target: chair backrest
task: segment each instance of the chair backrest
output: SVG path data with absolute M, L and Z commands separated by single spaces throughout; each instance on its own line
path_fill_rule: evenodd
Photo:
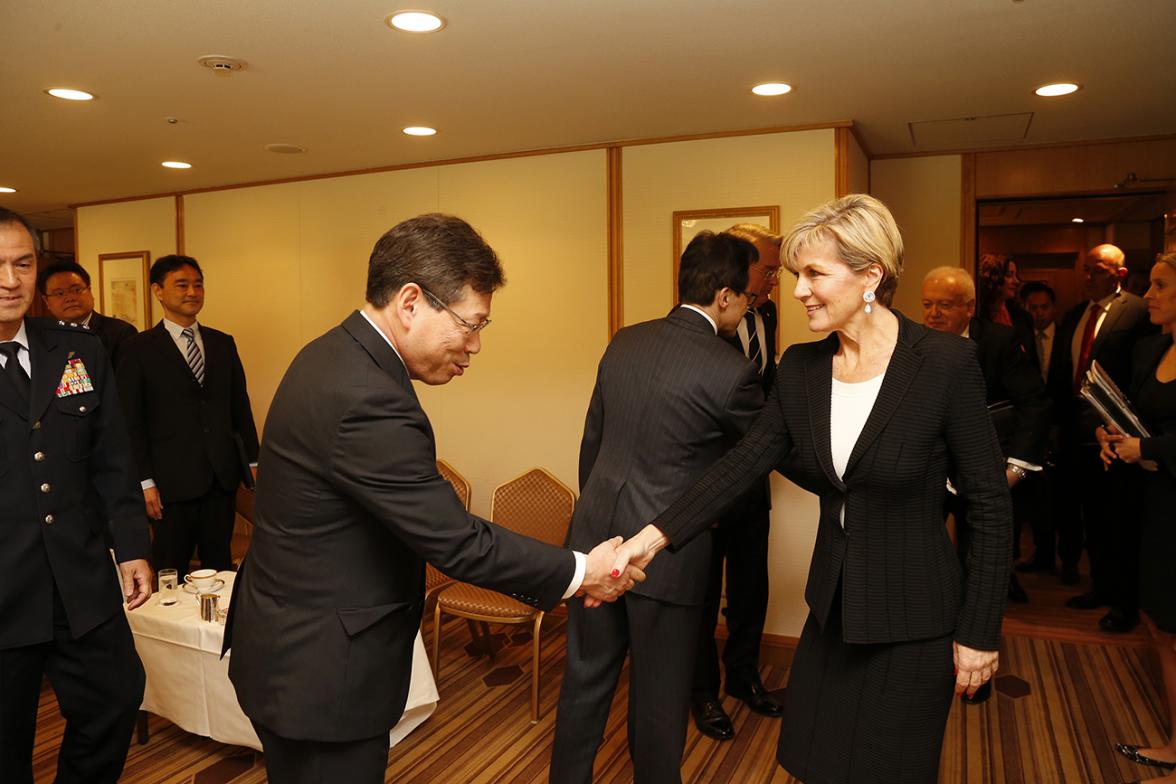
M 470 486 L 467 480 L 451 466 L 443 460 L 437 460 L 436 464 L 438 471 L 453 487 L 455 492 L 465 509 L 468 510 L 470 506 L 471 492 Z
M 570 523 L 575 502 L 575 493 L 543 468 L 534 468 L 496 488 L 493 494 L 490 519 L 496 523 L 517 532 L 557 546 L 562 546 Z

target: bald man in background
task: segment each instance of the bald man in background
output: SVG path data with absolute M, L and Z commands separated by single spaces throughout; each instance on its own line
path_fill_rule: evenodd
M 1084 539 L 1091 566 L 1091 590 L 1066 601 L 1071 609 L 1111 608 L 1098 624 L 1104 631 L 1124 633 L 1138 625 L 1137 595 L 1138 520 L 1124 509 L 1123 465 L 1116 464 L 1103 471 L 1093 433 L 1102 420 L 1078 395 L 1082 379 L 1093 362 L 1097 362 L 1122 390 L 1127 388 L 1130 378 L 1130 358 L 1134 344 L 1153 331 L 1143 299 L 1121 288 L 1128 272 L 1123 251 L 1111 244 L 1099 244 L 1088 251 L 1080 273 L 1085 299 L 1064 315 L 1056 334 L 1050 361 L 1050 393 L 1053 399 L 1060 437 L 1058 460 L 1059 499 L 1066 505 L 1058 510 L 1059 550 L 1064 574 L 1075 573 Z

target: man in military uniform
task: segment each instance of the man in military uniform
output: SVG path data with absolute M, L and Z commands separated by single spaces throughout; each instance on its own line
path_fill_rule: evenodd
M 0 495 L 4 500 L 0 510 L 0 782 L 32 782 L 32 751 L 42 676 L 48 676 L 66 721 L 56 782 L 115 783 L 121 773 L 144 686 L 144 675 L 121 604 L 137 608 L 151 595 L 148 530 L 110 364 L 100 340 L 85 327 L 46 319 L 25 318 L 36 287 L 37 235 L 26 218 L 0 207 Z M 116 576 L 103 533 L 108 532 L 114 544 L 120 579 Z

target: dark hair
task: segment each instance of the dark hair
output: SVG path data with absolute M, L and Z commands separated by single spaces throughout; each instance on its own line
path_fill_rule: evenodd
M 1040 281 L 1029 281 L 1024 284 L 1019 291 L 1019 297 L 1022 302 L 1026 301 L 1031 294 L 1038 293 L 1045 293 L 1048 297 L 1051 303 L 1056 303 L 1056 296 L 1054 290 L 1047 283 Z
M 87 287 L 91 285 L 91 277 L 84 267 L 72 260 L 60 260 L 51 263 L 40 270 L 37 277 L 37 288 L 40 295 L 45 295 L 48 279 L 54 275 L 62 273 L 71 273 L 76 274 L 83 280 Z
M 505 277 L 496 253 L 467 222 L 455 216 L 431 213 L 403 221 L 388 231 L 377 241 L 370 256 L 365 297 L 368 302 L 377 307 L 384 307 L 405 284 L 412 282 L 426 289 L 448 305 L 460 300 L 467 283 L 476 292 L 489 294 L 505 284 Z
M 990 320 L 1004 302 L 1003 289 L 1011 258 L 1005 255 L 989 254 L 982 254 L 979 259 L 976 281 L 977 287 L 977 316 Z
M 28 219 L 21 214 L 6 208 L 0 207 L 0 226 L 12 224 L 18 224 L 24 227 L 29 234 L 33 242 L 35 255 L 39 258 L 42 251 L 41 238 L 39 232 L 31 223 Z
M 758 260 L 758 253 L 752 243 L 731 234 L 702 231 L 692 239 L 682 255 L 678 278 L 679 298 L 683 304 L 708 305 L 712 303 L 717 292 L 725 287 L 741 292 L 746 289 L 748 281 L 748 266 Z
M 172 254 L 161 257 L 152 264 L 149 276 L 150 283 L 162 286 L 167 275 L 185 266 L 191 266 L 203 279 L 203 273 L 196 259 L 189 256 Z

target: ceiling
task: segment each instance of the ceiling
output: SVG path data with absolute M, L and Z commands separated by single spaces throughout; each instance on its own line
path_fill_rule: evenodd
M 677 135 L 852 120 L 872 155 L 1176 133 L 1176 3 L 1171 0 L 842 0 L 737 0 L 411 0 L 203 0 L 195 2 L 148 0 L 8 0 L 0 4 L 0 184 L 18 188 L 0 203 L 31 214 L 40 226 L 69 225 L 67 204 L 459 157 Z M 413 36 L 392 31 L 382 21 L 391 11 L 424 6 L 448 19 L 440 33 Z M 198 56 L 231 55 L 247 62 L 247 70 L 222 77 L 196 64 Z M 1051 81 L 1077 81 L 1084 89 L 1064 99 L 1038 99 L 1032 88 Z M 41 92 L 52 85 L 84 88 L 100 96 L 85 105 L 60 101 Z M 750 86 L 768 80 L 793 83 L 794 93 L 771 99 L 751 95 Z M 410 138 L 399 130 L 419 123 L 440 129 L 434 138 Z M 264 149 L 271 142 L 300 145 L 306 153 L 280 156 Z M 167 159 L 189 160 L 195 167 L 179 173 L 158 166 Z

